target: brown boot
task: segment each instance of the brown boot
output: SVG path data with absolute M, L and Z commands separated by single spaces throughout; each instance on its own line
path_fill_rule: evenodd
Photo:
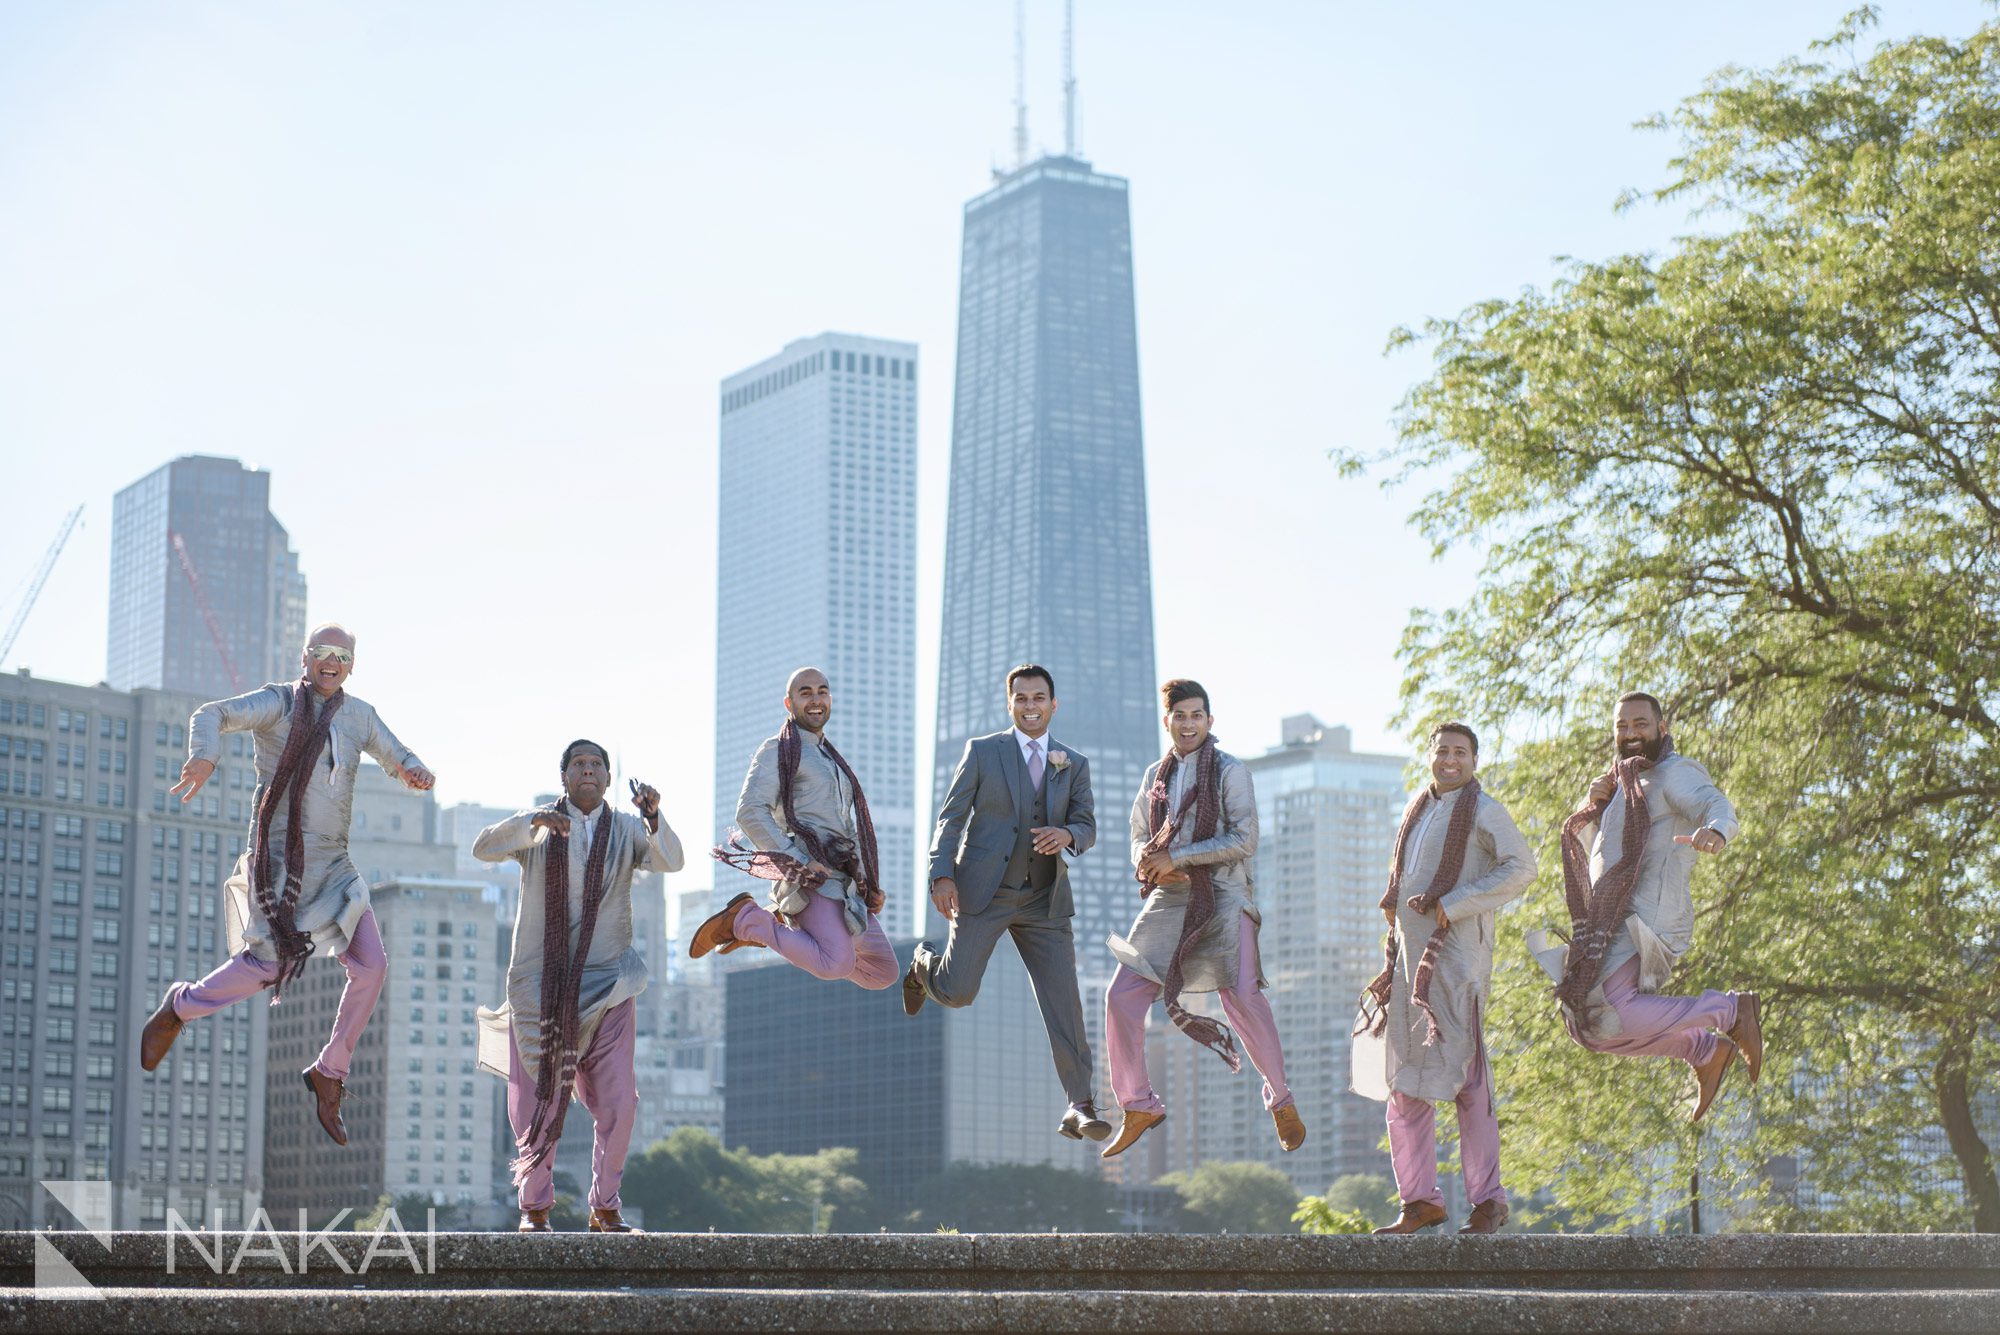
M 720 910 L 702 922 L 691 940 L 688 954 L 694 958 L 700 958 L 716 948 L 736 941 L 733 926 L 736 915 L 741 906 L 752 899 L 751 893 L 745 892 L 736 895 Z
M 1457 1233 L 1478 1235 L 1495 1233 L 1507 1220 L 1510 1212 L 1507 1203 L 1498 1198 L 1478 1204 L 1472 1211 L 1464 1225 L 1459 1229 Z
M 1760 1001 L 1756 992 L 1736 993 L 1737 1013 L 1736 1023 L 1728 1030 L 1728 1037 L 1736 1043 L 1746 1064 L 1746 1073 L 1751 1084 L 1755 1085 L 1760 1077 L 1764 1046 L 1760 1020 Z
M 1699 1122 L 1711 1105 L 1727 1070 L 1738 1054 L 1738 1047 L 1729 1037 L 1718 1037 L 1715 1051 L 1707 1062 L 1694 1068 L 1697 1081 L 1697 1094 L 1690 1118 L 1690 1122 Z
M 175 1013 L 174 1002 L 181 985 L 176 983 L 170 985 L 159 1007 L 143 1027 L 140 1043 L 140 1062 L 143 1071 L 150 1072 L 155 1070 L 173 1044 L 186 1023 Z
M 1441 1205 L 1428 1201 L 1403 1201 L 1401 1207 L 1396 1223 L 1373 1230 L 1376 1235 L 1411 1235 L 1443 1224 L 1447 1218 L 1447 1213 Z
M 1107 1159 L 1122 1153 L 1136 1143 L 1144 1133 L 1165 1120 L 1166 1113 L 1131 1109 L 1123 1111 L 1122 1120 L 1116 1137 L 1111 1144 L 1101 1151 L 1100 1157 Z
M 588 1223 L 589 1231 L 604 1233 L 635 1233 L 640 1231 L 623 1222 L 619 1210 L 592 1208 Z
M 1271 1114 L 1282 1150 L 1288 1153 L 1297 1150 L 1306 1141 L 1306 1128 L 1294 1104 L 1288 1103 L 1272 1110 Z
M 328 1135 L 337 1145 L 344 1146 L 349 1143 L 339 1108 L 344 1097 L 344 1082 L 327 1075 L 314 1066 L 306 1069 L 302 1074 L 304 1082 L 315 1098 L 318 1120 Z
M 549 1220 L 550 1208 L 522 1209 L 517 1231 L 527 1233 L 554 1232 Z

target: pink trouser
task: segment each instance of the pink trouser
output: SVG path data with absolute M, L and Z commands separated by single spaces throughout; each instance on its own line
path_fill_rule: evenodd
M 883 990 L 898 982 L 903 972 L 877 915 L 870 914 L 867 931 L 858 938 L 849 932 L 842 902 L 814 892 L 793 926 L 782 925 L 771 911 L 747 901 L 737 913 L 731 930 L 738 938 L 771 948 L 787 961 L 824 980 L 849 980 L 868 990 Z
M 594 1134 L 589 1204 L 592 1209 L 620 1210 L 622 1178 L 638 1111 L 635 1064 L 635 999 L 629 998 L 606 1012 L 587 1050 L 578 1056 L 574 1092 L 592 1118 Z M 519 1147 L 533 1121 L 537 1103 L 535 1079 L 527 1074 L 510 1031 L 509 1120 Z M 553 1153 L 523 1179 L 517 1196 L 521 1210 L 544 1209 L 553 1206 L 555 1157 Z M 559 1056 L 544 1050 L 543 1059 L 552 1060 Z
M 1165 1106 L 1151 1086 L 1145 1060 L 1144 1026 L 1147 1014 L 1163 990 L 1161 985 L 1120 965 L 1106 991 L 1106 1034 L 1112 1092 L 1122 1109 L 1160 1113 Z M 1282 1051 L 1273 1012 L 1257 981 L 1257 925 L 1246 913 L 1239 928 L 1237 982 L 1218 994 L 1227 1019 L 1256 1070 L 1264 1077 L 1263 1100 L 1267 1111 L 1293 1101 L 1284 1076 Z
M 1697 1066 L 1711 1059 L 1718 1043 L 1714 1030 L 1726 1031 L 1736 1023 L 1737 1009 L 1735 995 L 1707 989 L 1697 998 L 1675 998 L 1640 992 L 1636 987 L 1640 961 L 1635 956 L 1613 972 L 1604 984 L 1605 1001 L 1618 1016 L 1624 1031 L 1616 1037 L 1600 1039 L 1572 1031 L 1582 1045 L 1592 1051 L 1625 1056 L 1658 1056 L 1679 1058 Z
M 387 960 L 372 907 L 364 911 L 351 938 L 348 950 L 337 957 L 347 974 L 329 1039 L 313 1065 L 324 1074 L 343 1081 L 347 1076 L 352 1055 L 386 981 Z M 261 960 L 247 950 L 238 953 L 196 983 L 176 982 L 173 991 L 174 1013 L 184 1021 L 205 1017 L 253 995 L 277 979 L 278 964 Z
M 1461 1162 L 1468 1201 L 1475 1206 L 1494 1200 L 1507 1202 L 1499 1171 L 1499 1132 L 1482 1032 L 1466 1082 L 1455 1099 Z M 1441 1206 L 1443 1202 L 1438 1186 L 1435 1108 L 1430 1100 L 1392 1090 L 1387 1101 L 1386 1116 L 1394 1175 L 1401 1201 L 1427 1201 Z

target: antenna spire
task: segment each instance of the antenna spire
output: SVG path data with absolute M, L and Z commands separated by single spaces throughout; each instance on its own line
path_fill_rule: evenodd
M 1074 157 L 1076 152 L 1076 80 L 1074 74 L 1073 47 L 1073 22 L 1074 0 L 1065 0 L 1065 11 L 1062 56 L 1063 78 L 1064 154 L 1068 157 Z
M 1026 165 L 1028 154 L 1028 137 L 1027 108 L 1025 98 L 1025 0 L 1016 0 L 1015 29 L 1015 82 L 1013 143 L 1016 169 Z

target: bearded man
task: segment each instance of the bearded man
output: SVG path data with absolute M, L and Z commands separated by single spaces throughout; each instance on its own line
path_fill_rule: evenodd
M 701 924 L 690 941 L 689 955 L 698 958 L 719 947 L 726 953 L 745 945 L 772 948 L 784 959 L 822 980 L 849 980 L 871 991 L 895 984 L 901 970 L 878 916 L 883 904 L 877 843 L 865 795 L 850 765 L 823 734 L 831 713 L 831 687 L 823 671 L 807 666 L 792 673 L 785 690 L 786 723 L 755 752 L 734 813 L 738 836 L 712 851 L 717 860 L 776 883 L 770 908 L 759 906 L 749 892 L 739 893 Z
M 473 844 L 473 855 L 486 862 L 515 861 L 521 866 L 521 896 L 507 978 L 508 1000 L 499 1010 L 480 1009 L 480 1066 L 508 1080 L 508 1113 L 518 1152 L 512 1164 L 524 1232 L 552 1232 L 548 1217 L 554 1201 L 553 1162 L 573 1091 L 592 1118 L 594 1135 L 588 1228 L 596 1232 L 633 1232 L 622 1220 L 621 1183 L 638 1106 L 635 1065 L 635 999 L 648 985 L 648 969 L 633 940 L 632 879 L 640 871 L 675 872 L 684 865 L 681 844 L 660 813 L 658 791 L 634 779 L 630 793 L 639 817 L 615 811 L 604 801 L 611 776 L 607 751 L 597 743 L 579 738 L 565 749 L 560 767 L 564 796 L 549 807 L 527 809 L 482 831 Z
M 364 753 L 413 790 L 429 790 L 435 778 L 366 703 L 343 691 L 355 662 L 355 638 L 340 625 L 328 623 L 311 630 L 301 656 L 302 678 L 200 706 L 189 720 L 189 757 L 172 791 L 186 804 L 200 792 L 221 759 L 223 732 L 252 732 L 257 780 L 246 847 L 223 891 L 232 957 L 198 982 L 174 981 L 140 1036 L 141 1069 L 154 1071 L 187 1021 L 214 1013 L 269 987 L 274 1006 L 315 950 L 334 953 L 347 975 L 328 1042 L 301 1078 L 314 1097 L 319 1123 L 337 1145 L 348 1143 L 340 1109 L 351 1058 L 386 980 L 387 960 L 369 900 L 369 888 L 348 857 L 354 787 Z
M 1366 1031 L 1384 1039 L 1387 1127 L 1401 1208 L 1397 1220 L 1376 1233 L 1409 1235 L 1442 1224 L 1447 1216 L 1438 1187 L 1435 1102 L 1454 1102 L 1469 1216 L 1459 1233 L 1492 1234 L 1506 1221 L 1510 1210 L 1499 1172 L 1499 1129 L 1483 1035 L 1483 1012 L 1490 989 L 1497 910 L 1523 893 L 1536 874 L 1536 861 L 1506 807 L 1484 791 L 1476 775 L 1479 743 L 1471 726 L 1453 721 L 1432 728 L 1428 759 L 1432 781 L 1415 795 L 1404 812 L 1392 854 L 1388 887 L 1379 905 L 1388 921 L 1384 969 L 1362 995 Z
M 1672 1057 L 1688 1063 L 1696 1079 L 1690 1119 L 1698 1122 L 1712 1103 L 1726 1071 L 1740 1053 L 1752 1085 L 1760 1077 L 1763 1052 L 1757 993 L 1707 991 L 1692 999 L 1656 995 L 1691 942 L 1694 917 L 1689 881 L 1697 855 L 1718 855 L 1740 832 L 1733 808 L 1700 764 L 1676 752 L 1656 697 L 1636 690 L 1619 697 L 1613 718 L 1614 765 L 1594 781 L 1562 830 L 1563 872 L 1572 933 L 1555 992 L 1571 1037 L 1589 1050 L 1619 1055 Z
M 1285 1153 L 1302 1146 L 1307 1132 L 1284 1077 L 1282 1048 L 1261 972 L 1252 862 L 1258 844 L 1258 817 L 1250 770 L 1216 746 L 1207 691 L 1196 680 L 1176 678 L 1161 687 L 1170 746 L 1165 756 L 1148 768 L 1130 813 L 1131 855 L 1144 904 L 1127 936 L 1107 939 L 1118 966 L 1106 993 L 1106 1030 L 1111 1087 L 1124 1113 L 1118 1135 L 1100 1156 L 1108 1159 L 1125 1151 L 1167 1115 L 1145 1069 L 1144 1022 L 1154 1000 L 1164 998 L 1168 1017 L 1182 1033 L 1218 1054 L 1235 1072 L 1241 1068 L 1236 1036 L 1263 1079 L 1262 1097 Z M 1229 1025 L 1185 1009 L 1181 997 L 1188 992 L 1216 992 Z

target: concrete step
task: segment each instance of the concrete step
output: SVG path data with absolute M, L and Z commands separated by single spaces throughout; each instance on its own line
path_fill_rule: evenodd
M 1347 1331 L 1443 1333 L 1700 1332 L 1704 1335 L 1789 1335 L 1806 1332 L 1990 1335 L 2000 1324 L 2000 1295 L 1981 1290 L 1635 1292 L 1627 1290 L 1326 1289 L 1271 1292 L 1133 1290 L 992 1292 L 824 1289 L 652 1288 L 600 1292 L 522 1289 L 408 1291 L 124 1289 L 92 1301 L 37 1298 L 0 1290 L 0 1332 L 157 1332 L 161 1335 L 321 1335 L 360 1331 L 370 1335 L 489 1335 L 501 1331 L 582 1335 L 588 1332 L 725 1332 L 771 1330 L 843 1332 L 1193 1332 Z
M 175 1234 L 137 1230 L 110 1234 L 108 1247 L 86 1233 L 0 1233 L 0 1286 L 32 1287 L 38 1238 L 66 1257 L 88 1282 L 101 1288 L 191 1289 L 281 1287 L 509 1289 L 728 1288 L 1056 1291 L 1115 1290 L 1539 1289 L 1686 1291 L 1781 1291 L 2000 1290 L 2000 1235 L 1754 1235 L 1664 1236 L 1503 1234 L 1495 1237 L 1423 1236 L 1008 1235 L 836 1234 L 818 1235 L 409 1233 L 407 1245 L 391 1234 L 337 1233 L 307 1247 L 300 1232 Z

